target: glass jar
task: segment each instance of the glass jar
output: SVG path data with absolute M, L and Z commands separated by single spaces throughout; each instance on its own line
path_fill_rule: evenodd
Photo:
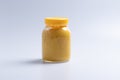
M 67 26 L 68 22 L 68 18 L 48 17 L 49 18 L 45 18 L 46 27 L 45 28 L 42 33 L 42 58 L 44 62 L 64 62 L 69 60 L 70 56 L 70 38 L 71 34 L 70 36 L 70 31 Z

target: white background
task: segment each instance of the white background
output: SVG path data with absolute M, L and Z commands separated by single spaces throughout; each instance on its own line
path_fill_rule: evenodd
M 120 0 L 0 0 L 0 80 L 120 80 Z M 44 18 L 51 16 L 60 16 L 69 18 L 69 27 L 72 33 L 71 48 L 71 59 L 68 63 L 45 64 L 41 63 L 41 33 L 44 28 Z

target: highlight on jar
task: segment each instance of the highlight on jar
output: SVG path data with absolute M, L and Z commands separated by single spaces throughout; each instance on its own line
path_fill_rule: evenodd
M 42 58 L 43 62 L 66 62 L 70 60 L 70 43 L 71 33 L 67 25 L 68 25 L 68 18 L 62 17 L 48 17 L 46 18 L 45 19 L 45 25 L 46 25 L 42 33 Z

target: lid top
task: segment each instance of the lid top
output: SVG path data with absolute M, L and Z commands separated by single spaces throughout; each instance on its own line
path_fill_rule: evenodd
M 62 17 L 49 17 L 45 18 L 45 23 L 49 26 L 64 26 L 68 24 L 68 18 Z

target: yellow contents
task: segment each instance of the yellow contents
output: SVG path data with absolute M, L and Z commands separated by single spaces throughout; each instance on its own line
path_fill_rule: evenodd
M 43 60 L 46 61 L 54 61 L 52 62 L 57 61 L 68 61 L 70 57 L 70 32 L 67 28 L 66 26 L 61 26 L 61 24 L 67 25 L 65 24 L 67 24 L 66 22 L 68 21 L 67 18 L 61 19 L 58 18 L 58 20 L 55 18 L 50 20 L 50 17 L 48 23 L 47 21 L 46 24 L 49 23 L 48 25 L 52 24 L 52 26 L 48 26 L 43 30 L 42 37 L 42 49 L 43 53 L 42 57 L 43 55 Z M 54 26 L 54 22 L 53 19 L 56 19 L 57 22 L 56 21 Z M 60 24 L 56 26 L 57 23 L 59 23 Z M 50 21 L 50 24 L 49 22 Z M 53 21 L 53 24 L 52 22 Z

